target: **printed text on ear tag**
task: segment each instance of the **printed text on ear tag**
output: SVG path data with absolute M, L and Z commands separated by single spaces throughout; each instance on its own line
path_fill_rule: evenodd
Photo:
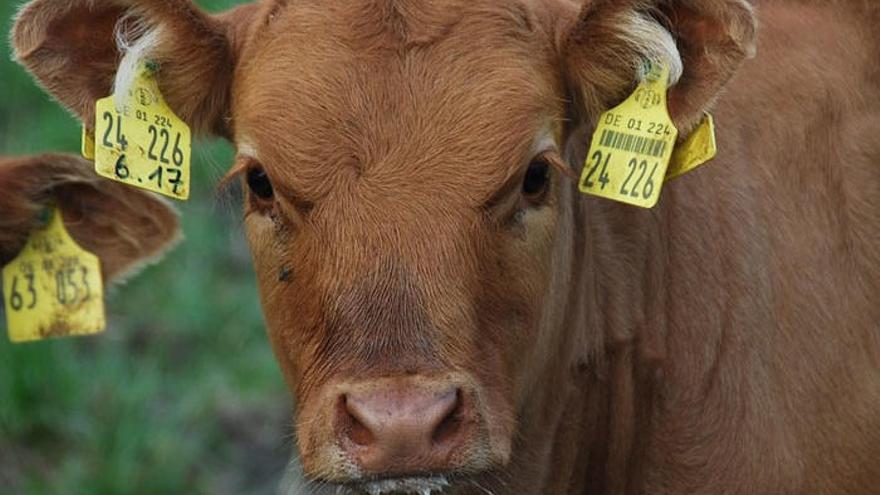
M 717 153 L 717 146 L 715 134 L 715 126 L 713 116 L 707 113 L 701 122 L 685 141 L 676 147 L 666 177 L 667 181 L 687 173 L 706 163 L 714 158 Z
M 646 76 L 631 96 L 618 106 L 601 115 L 587 157 L 580 184 L 581 192 L 646 208 L 654 207 L 659 199 L 667 167 L 671 157 L 678 133 L 668 114 L 667 105 L 667 96 L 669 68 L 657 63 L 651 63 L 646 72 Z
M 101 176 L 181 200 L 188 200 L 190 188 L 191 133 L 187 124 L 177 117 L 163 99 L 150 66 L 145 64 L 139 67 L 135 80 L 125 94 L 115 94 L 98 101 L 96 107 L 95 140 L 95 170 Z
M 9 338 L 15 343 L 57 337 L 93 334 L 102 331 L 105 326 L 103 291 L 100 263 L 97 257 L 79 247 L 66 231 L 60 211 L 53 210 L 47 225 L 34 229 L 21 253 L 2 269 L 3 293 Z

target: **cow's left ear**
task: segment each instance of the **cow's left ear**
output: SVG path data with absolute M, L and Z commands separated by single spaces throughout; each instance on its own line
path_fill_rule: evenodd
M 687 132 L 696 125 L 743 62 L 755 54 L 757 35 L 756 20 L 751 6 L 744 0 L 587 0 L 577 13 L 560 23 L 558 41 L 566 79 L 585 119 L 596 119 L 600 113 L 623 100 L 638 82 L 646 59 L 664 62 L 670 67 L 673 86 L 669 94 L 670 115 L 680 130 Z
M 95 101 L 111 94 L 115 83 L 117 88 L 131 82 L 137 66 L 141 61 L 152 61 L 158 66 L 157 80 L 166 100 L 176 113 L 198 133 L 210 132 L 225 136 L 230 134 L 228 123 L 229 103 L 233 72 L 247 32 L 259 9 L 258 4 L 247 4 L 218 15 L 210 15 L 202 11 L 189 0 L 32 0 L 21 9 L 16 20 L 12 37 L 16 59 L 58 100 L 81 118 L 88 129 L 94 125 Z

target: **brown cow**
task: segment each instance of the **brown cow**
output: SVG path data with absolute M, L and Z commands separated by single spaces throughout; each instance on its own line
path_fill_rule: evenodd
M 14 258 L 24 245 L 31 230 L 36 226 L 43 211 L 50 206 L 59 207 L 67 230 L 80 246 L 97 255 L 101 261 L 103 279 L 108 281 L 123 279 L 147 263 L 158 260 L 179 238 L 178 216 L 167 202 L 152 194 L 104 180 L 96 174 L 92 163 L 77 156 L 54 154 L 14 158 L 0 156 L 0 267 Z
M 266 0 L 211 17 L 184 0 L 34 0 L 22 10 L 13 34 L 17 57 L 54 96 L 91 124 L 95 99 L 125 87 L 138 60 L 158 62 L 160 84 L 168 102 L 196 129 L 229 137 L 239 152 L 230 176 L 241 175 L 248 187 L 245 216 L 271 341 L 297 404 L 298 457 L 307 484 L 290 487 L 290 493 L 691 494 L 864 494 L 880 492 L 880 40 L 876 1 L 740 0 L 588 0 L 580 7 L 562 0 Z M 685 137 L 708 108 L 717 116 L 721 154 L 712 164 L 669 184 L 657 209 L 644 210 L 579 195 L 567 172 L 580 169 L 595 118 L 633 90 L 645 59 L 662 61 L 672 68 L 671 113 Z

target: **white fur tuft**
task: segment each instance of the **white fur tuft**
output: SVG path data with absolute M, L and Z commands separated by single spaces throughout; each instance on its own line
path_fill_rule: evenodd
M 676 84 L 682 76 L 683 66 L 680 53 L 673 37 L 666 29 L 654 20 L 642 14 L 631 12 L 626 17 L 621 25 L 624 40 L 637 48 L 638 52 L 650 60 L 664 63 L 670 69 L 670 86 Z M 642 80 L 645 76 L 640 66 L 636 73 L 637 80 Z
M 160 26 L 150 27 L 130 17 L 125 17 L 117 24 L 116 33 L 116 42 L 119 49 L 123 54 L 116 75 L 114 85 L 114 94 L 126 94 L 137 76 L 137 72 L 143 61 L 150 59 L 161 38 L 162 30 Z

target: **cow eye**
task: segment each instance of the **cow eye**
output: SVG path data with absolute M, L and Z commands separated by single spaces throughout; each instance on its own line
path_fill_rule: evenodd
M 246 179 L 249 188 L 254 195 L 261 199 L 266 200 L 272 199 L 274 192 L 273 187 L 264 169 L 259 166 L 250 168 L 247 172 Z
M 531 203 L 538 203 L 543 199 L 547 190 L 549 182 L 549 166 L 544 160 L 536 159 L 530 163 L 523 180 L 522 189 L 523 194 Z

